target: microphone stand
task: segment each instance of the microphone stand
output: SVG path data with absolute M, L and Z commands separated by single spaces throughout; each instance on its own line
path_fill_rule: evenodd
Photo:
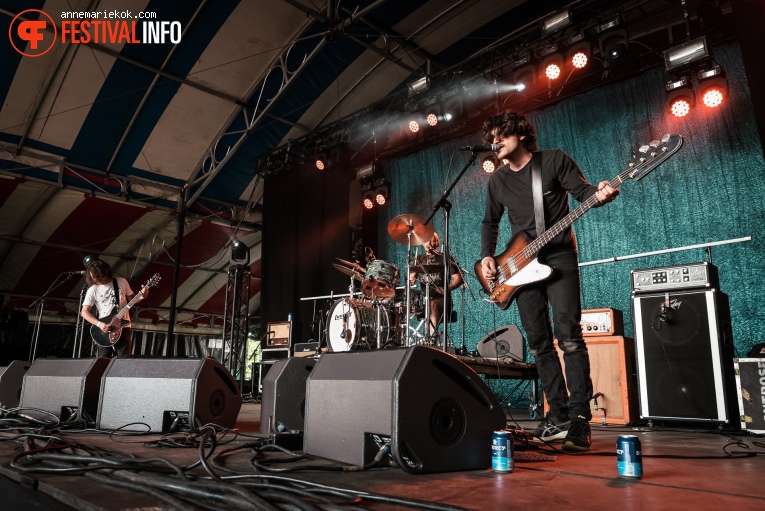
M 36 355 L 37 346 L 41 327 L 42 316 L 45 303 L 45 298 L 53 291 L 59 287 L 76 273 L 70 272 L 65 272 L 58 275 L 51 286 L 43 294 L 43 295 L 30 305 L 30 308 L 37 306 L 38 312 L 32 336 L 32 342 L 30 348 L 29 362 L 34 362 Z M 63 274 L 65 278 L 59 282 L 58 281 Z
M 452 205 L 448 200 L 450 193 L 470 166 L 474 163 L 477 157 L 478 151 L 473 150 L 468 161 L 454 180 L 434 206 L 429 216 L 425 219 L 424 224 L 427 225 L 432 219 L 438 210 L 442 208 L 444 212 L 444 235 L 443 239 L 444 251 L 444 266 L 443 270 L 444 274 L 444 303 L 442 351 L 447 352 L 448 337 L 449 301 L 446 296 L 450 279 L 449 269 L 450 265 L 449 259 L 451 252 L 449 249 L 449 215 Z
M 85 327 L 85 321 L 81 314 L 82 305 L 88 288 L 89 287 L 86 283 L 82 288 L 80 293 L 78 309 L 77 310 L 77 319 L 75 327 L 75 339 L 73 349 L 73 358 L 80 358 L 82 354 L 83 339 Z

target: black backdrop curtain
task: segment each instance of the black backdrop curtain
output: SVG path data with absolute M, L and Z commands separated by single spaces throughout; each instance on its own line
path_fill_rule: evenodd
M 348 278 L 332 267 L 336 257 L 350 260 L 349 188 L 352 178 L 350 170 L 339 165 L 320 172 L 307 164 L 301 168 L 287 171 L 266 180 L 265 187 L 262 262 L 261 321 L 264 333 L 267 322 L 286 321 L 289 313 L 293 313 L 297 335 L 292 338 L 298 343 L 318 336 L 316 330 L 312 331 L 313 301 L 300 301 L 301 297 L 326 296 L 333 290 L 347 293 Z M 317 301 L 317 315 L 319 309 L 327 310 L 330 299 Z

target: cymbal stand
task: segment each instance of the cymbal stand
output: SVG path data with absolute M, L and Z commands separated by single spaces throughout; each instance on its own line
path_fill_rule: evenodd
M 411 307 L 411 287 L 409 284 L 409 278 L 412 260 L 411 255 L 412 248 L 411 239 L 413 228 L 410 224 L 407 236 L 407 245 L 406 268 L 406 296 L 405 300 L 406 310 L 406 330 L 404 344 L 406 347 L 411 346 L 411 338 L 409 328 L 412 314 Z
M 40 331 L 41 329 L 42 317 L 45 304 L 45 300 L 49 294 L 59 287 L 75 274 L 71 272 L 67 272 L 58 275 L 53 283 L 43 294 L 43 295 L 30 305 L 30 308 L 37 306 L 37 316 L 34 327 L 30 349 L 29 362 L 34 362 L 36 355 Z M 62 275 L 64 275 L 64 279 L 58 282 Z

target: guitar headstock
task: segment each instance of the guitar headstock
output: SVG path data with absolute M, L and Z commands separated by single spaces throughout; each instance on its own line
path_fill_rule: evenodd
M 145 286 L 143 287 L 148 288 L 154 286 L 158 283 L 161 278 L 160 274 L 159 273 L 155 273 L 147 282 Z
M 641 146 L 637 154 L 628 164 L 628 169 L 622 174 L 628 179 L 640 180 L 679 150 L 683 143 L 683 139 L 680 135 L 672 134 L 665 134 L 661 140 L 654 140 L 648 144 Z

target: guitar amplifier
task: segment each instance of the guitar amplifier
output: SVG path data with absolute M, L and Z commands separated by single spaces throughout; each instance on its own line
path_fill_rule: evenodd
M 590 309 L 582 311 L 581 320 L 582 332 L 583 336 L 624 336 L 623 318 L 623 314 L 621 310 L 603 308 L 605 309 Z
M 266 343 L 262 349 L 287 348 L 291 345 L 292 335 L 292 321 L 286 321 L 284 322 L 267 322 Z

